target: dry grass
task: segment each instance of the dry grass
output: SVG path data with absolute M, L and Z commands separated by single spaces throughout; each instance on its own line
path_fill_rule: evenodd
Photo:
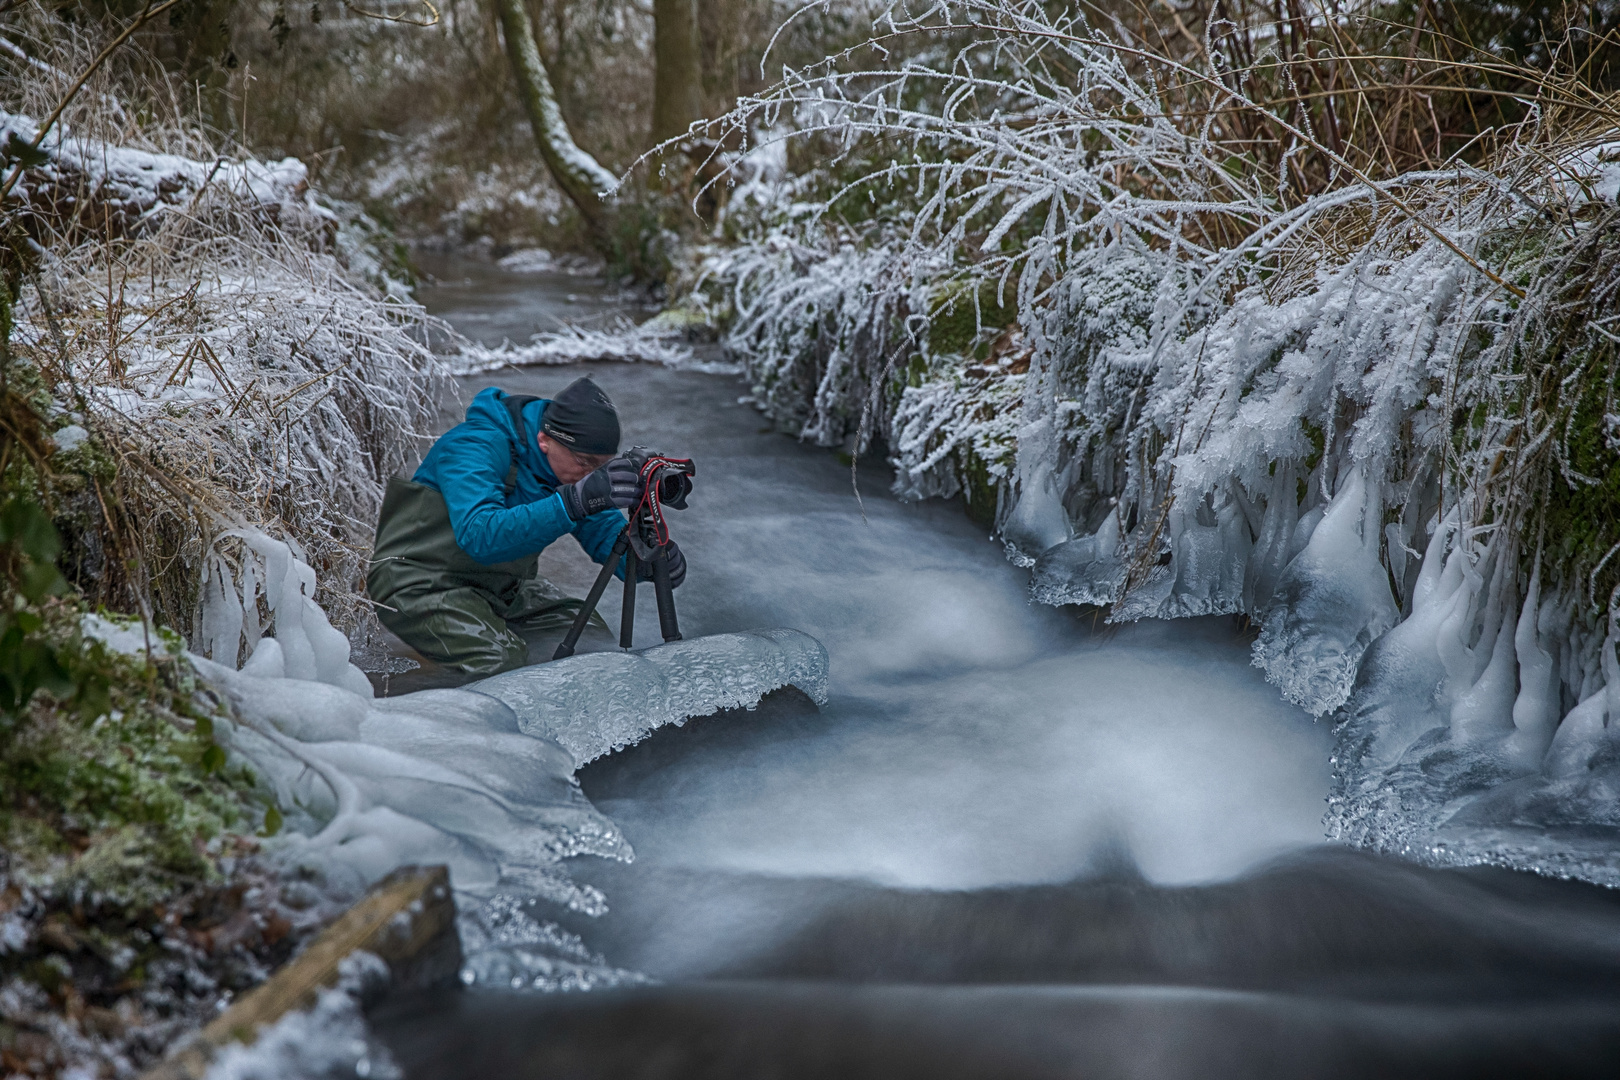
M 12 280 L 20 291 L 13 351 L 38 376 L 37 401 L 53 429 L 81 424 L 93 438 L 40 461 L 67 535 L 69 567 L 90 599 L 121 610 L 140 610 L 188 633 L 194 629 L 207 554 L 221 531 L 250 523 L 295 542 L 320 574 L 324 602 L 338 624 L 352 629 L 366 620 L 358 589 L 384 482 L 414 455 L 413 441 L 432 419 L 441 378 L 427 338 L 437 327 L 415 304 L 382 297 L 334 242 L 343 222 L 307 197 L 298 168 L 269 174 L 204 125 L 159 64 L 134 49 L 96 76 L 64 113 L 63 143 L 45 142 L 53 160 L 23 177 L 20 202 L 8 208 Z M 60 72 L 74 71 L 99 45 L 89 30 L 45 37 L 26 8 L 0 29 Z M 12 63 L 0 83 L 0 102 L 12 113 L 48 114 L 60 84 Z M 131 147 L 190 160 L 131 159 Z

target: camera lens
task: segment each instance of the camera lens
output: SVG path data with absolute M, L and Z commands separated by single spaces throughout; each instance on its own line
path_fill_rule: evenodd
M 686 496 L 692 489 L 691 480 L 682 472 L 675 470 L 662 470 L 657 479 L 660 502 L 674 509 L 684 509 Z

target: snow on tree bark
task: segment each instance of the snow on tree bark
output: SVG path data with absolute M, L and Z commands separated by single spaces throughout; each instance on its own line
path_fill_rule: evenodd
M 578 209 L 599 244 L 605 243 L 612 206 L 602 198 L 618 190 L 617 178 L 575 143 L 560 108 L 533 34 L 529 18 L 521 0 L 496 0 L 495 4 L 511 68 L 540 153 L 555 181 Z

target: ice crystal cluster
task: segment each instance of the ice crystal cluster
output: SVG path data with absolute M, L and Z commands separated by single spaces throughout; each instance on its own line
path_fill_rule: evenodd
M 1439 862 L 1499 862 L 1620 885 L 1620 671 L 1619 667 L 1620 405 L 1615 402 L 1620 338 L 1620 134 L 1607 119 L 1564 130 L 1535 110 L 1491 161 L 1373 179 L 1301 126 L 1286 130 L 1336 164 L 1331 181 L 1301 197 L 1285 175 L 1235 167 L 1219 118 L 1252 107 L 1243 82 L 1206 79 L 1215 103 L 1187 122 L 1156 75 L 1199 83 L 1184 64 L 1141 65 L 1142 43 L 1034 2 L 967 0 L 880 22 L 880 42 L 971 26 L 975 40 L 952 57 L 796 72 L 730 117 L 739 137 L 798 138 L 836 149 L 819 204 L 806 208 L 791 177 L 752 242 L 712 262 L 709 288 L 730 306 L 729 347 L 746 362 L 762 410 L 822 446 L 885 446 L 903 496 L 966 494 L 1031 571 L 1036 600 L 1106 606 L 1113 620 L 1242 613 L 1262 625 L 1253 660 L 1288 699 L 1337 724 L 1336 784 L 1327 820 L 1332 834 Z M 846 209 L 888 205 L 850 224 Z

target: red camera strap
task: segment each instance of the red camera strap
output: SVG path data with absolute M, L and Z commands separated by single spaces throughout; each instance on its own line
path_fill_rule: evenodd
M 659 456 L 648 457 L 641 467 L 640 478 L 643 490 L 642 498 L 632 514 L 632 518 L 645 511 L 653 523 L 659 547 L 669 542 L 668 530 L 662 512 L 658 491 L 659 485 L 653 481 L 660 468 L 673 468 L 688 475 L 696 473 L 692 459 L 677 459 Z

